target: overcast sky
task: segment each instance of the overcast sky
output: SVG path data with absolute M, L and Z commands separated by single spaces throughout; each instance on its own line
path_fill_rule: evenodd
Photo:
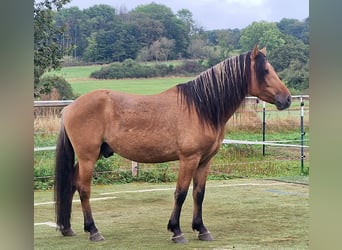
M 90 0 L 70 0 L 72 1 L 64 7 L 78 6 L 81 9 L 88 8 L 97 4 L 106 4 L 115 8 L 119 8 L 124 5 L 128 11 L 142 4 L 148 4 L 152 2 L 165 5 L 171 8 L 175 14 L 179 10 L 184 8 L 189 10 L 193 14 L 193 18 L 199 25 L 203 26 L 206 30 L 234 28 L 244 28 L 254 21 L 266 21 L 275 22 L 279 21 L 283 18 L 294 18 L 299 20 L 303 20 L 309 16 L 309 0 L 162 0 Z

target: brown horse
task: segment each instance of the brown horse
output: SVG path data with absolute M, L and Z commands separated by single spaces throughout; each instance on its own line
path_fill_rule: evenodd
M 176 86 L 156 95 L 136 95 L 116 92 L 108 90 L 97 90 L 81 96 L 63 110 L 61 127 L 56 150 L 55 193 L 57 224 L 64 236 L 75 236 L 70 224 L 72 201 L 75 190 L 79 192 L 84 218 L 84 230 L 90 233 L 90 240 L 97 241 L 104 239 L 96 227 L 93 219 L 89 201 L 92 176 L 94 165 L 100 156 L 108 157 L 115 153 L 134 161 L 144 163 L 156 163 L 179 160 L 179 173 L 174 196 L 174 206 L 167 227 L 173 234 L 172 241 L 179 243 L 186 242 L 179 224 L 182 205 L 187 195 L 189 185 L 193 180 L 193 196 L 194 206 L 192 228 L 198 231 L 200 240 L 214 240 L 202 221 L 202 203 L 204 198 L 206 179 L 209 172 L 210 159 L 218 152 L 224 136 L 225 124 L 248 94 L 275 105 L 280 110 L 288 108 L 291 102 L 291 96 L 289 91 L 278 77 L 275 71 L 266 58 L 266 49 L 259 50 L 257 45 L 252 51 L 225 60 L 205 71 L 193 80 Z M 79 161 L 75 165 L 75 153 Z

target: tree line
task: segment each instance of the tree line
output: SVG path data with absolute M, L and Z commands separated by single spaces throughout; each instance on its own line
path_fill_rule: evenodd
M 129 11 L 124 6 L 117 8 L 108 5 L 100 4 L 81 10 L 77 7 L 63 8 L 61 7 L 71 0 L 46 0 L 35 4 L 35 61 L 35 65 L 41 63 L 56 65 L 48 67 L 34 67 L 42 70 L 35 75 L 35 81 L 39 82 L 42 71 L 60 67 L 62 60 L 61 54 L 65 58 L 64 65 L 71 64 L 109 63 L 120 62 L 130 59 L 137 61 L 151 61 L 184 60 L 193 59 L 204 61 L 208 67 L 213 65 L 225 58 L 248 51 L 257 43 L 261 46 L 266 46 L 269 60 L 289 87 L 300 91 L 308 88 L 309 42 L 309 18 L 302 20 L 284 18 L 278 22 L 254 22 L 245 28 L 239 29 L 206 30 L 195 21 L 191 12 L 185 8 L 174 13 L 167 5 L 153 3 L 139 6 Z M 43 54 L 53 50 L 54 55 L 50 53 L 51 58 L 38 57 L 39 48 Z M 40 19 L 44 20 L 44 26 L 42 23 Z M 49 34 L 45 38 L 44 34 Z

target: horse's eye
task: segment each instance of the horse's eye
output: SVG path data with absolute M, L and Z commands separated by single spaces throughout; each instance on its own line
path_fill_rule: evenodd
M 269 70 L 267 69 L 265 69 L 265 74 L 269 74 Z

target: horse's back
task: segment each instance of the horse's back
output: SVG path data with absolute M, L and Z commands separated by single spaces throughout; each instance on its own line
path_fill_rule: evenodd
M 192 113 L 180 103 L 175 88 L 155 95 L 139 95 L 129 94 L 107 90 L 97 90 L 84 95 L 75 100 L 65 111 L 65 123 L 72 142 L 77 147 L 76 151 L 83 153 L 96 149 L 99 154 L 102 143 L 106 143 L 106 148 L 111 150 L 126 158 L 140 162 L 163 162 L 179 159 L 180 154 L 190 154 L 195 153 L 200 154 L 201 150 L 206 151 L 203 147 L 211 147 L 211 144 L 217 144 L 217 138 L 206 132 L 200 124 L 198 118 L 195 113 Z
M 152 161 L 157 162 L 162 160 L 158 156 L 165 152 L 165 148 L 174 148 L 176 145 L 166 138 L 172 137 L 175 130 L 174 123 L 171 119 L 170 111 L 174 112 L 176 105 L 171 97 L 155 95 L 150 96 L 129 94 L 107 90 L 96 90 L 83 95 L 78 98 L 63 111 L 63 115 L 64 125 L 77 154 L 85 154 L 90 151 L 94 150 L 99 151 L 104 143 L 115 152 L 127 158 L 143 161 Z M 166 149 L 169 152 L 164 156 L 169 160 L 177 158 L 174 150 Z

